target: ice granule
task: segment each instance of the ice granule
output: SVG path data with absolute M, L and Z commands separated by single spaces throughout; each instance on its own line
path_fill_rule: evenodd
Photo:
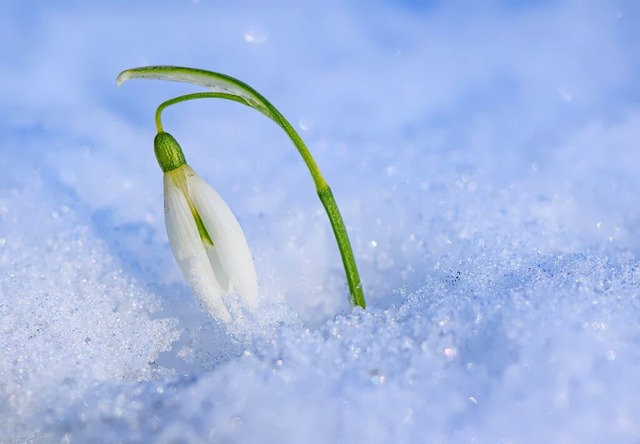
M 458 278 L 430 278 L 418 291 L 405 295 L 402 305 L 384 310 L 374 308 L 337 316 L 316 330 L 287 321 L 240 340 L 245 351 L 208 371 L 137 383 L 106 382 L 66 412 L 66 427 L 55 431 L 79 442 L 124 440 L 143 441 L 153 435 L 155 442 L 371 442 L 534 442 L 563 440 L 632 442 L 640 433 L 633 420 L 640 412 L 640 403 L 629 387 L 640 362 L 640 356 L 634 349 L 637 334 L 627 328 L 638 308 L 639 264 L 635 262 L 581 255 L 521 257 L 522 266 L 509 273 L 455 274 Z
M 43 428 L 55 426 L 64 416 L 65 410 L 92 391 L 103 381 L 141 381 L 156 378 L 171 372 L 157 366 L 154 362 L 160 352 L 169 348 L 179 335 L 175 321 L 164 316 L 159 299 L 123 272 L 103 243 L 69 206 L 55 201 L 52 195 L 46 192 L 34 176 L 34 185 L 12 191 L 11 198 L 5 202 L 7 210 L 0 221 L 5 242 L 0 249 L 2 272 L 0 279 L 0 348 L 2 356 L 0 363 L 0 441 L 37 439 Z

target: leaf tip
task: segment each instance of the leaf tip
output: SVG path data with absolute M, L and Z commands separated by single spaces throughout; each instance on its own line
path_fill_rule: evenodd
M 116 84 L 119 88 L 124 83 L 131 78 L 131 74 L 130 71 L 132 70 L 123 70 L 117 77 L 116 82 Z

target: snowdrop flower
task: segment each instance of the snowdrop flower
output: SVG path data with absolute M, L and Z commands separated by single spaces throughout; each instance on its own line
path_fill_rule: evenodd
M 352 305 L 367 308 L 361 281 L 346 228 L 333 194 L 305 143 L 285 117 L 263 96 L 247 84 L 228 75 L 206 70 L 175 66 L 147 66 L 121 71 L 116 81 L 119 86 L 130 79 L 156 79 L 192 83 L 206 88 L 210 91 L 183 95 L 167 100 L 159 105 L 154 116 L 158 133 L 156 140 L 156 155 L 165 175 L 165 192 L 167 228 L 171 245 L 179 265 L 194 291 L 207 310 L 218 318 L 228 320 L 230 315 L 222 303 L 222 295 L 234 287 L 241 293 L 247 305 L 256 305 L 257 286 L 251 257 L 240 227 L 223 200 L 186 165 L 182 152 L 174 138 L 164 132 L 161 119 L 162 111 L 169 106 L 196 99 L 223 99 L 235 101 L 255 109 L 269 118 L 283 129 L 290 138 L 310 172 L 319 198 L 325 209 L 333 230 L 344 268 Z
M 165 132 L 159 132 L 154 141 L 156 157 L 163 171 L 166 229 L 171 248 L 178 265 L 202 308 L 215 318 L 227 322 L 232 318 L 223 301 L 223 297 L 236 289 L 241 296 L 244 303 L 250 307 L 256 307 L 258 300 L 257 279 L 252 257 L 241 227 L 228 206 L 216 191 L 187 165 L 181 148 L 173 136 Z

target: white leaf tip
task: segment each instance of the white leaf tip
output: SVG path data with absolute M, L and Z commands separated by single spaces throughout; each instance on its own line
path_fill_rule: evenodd
M 116 84 L 119 88 L 124 83 L 131 78 L 130 70 L 126 70 L 121 72 L 118 76 L 116 80 Z

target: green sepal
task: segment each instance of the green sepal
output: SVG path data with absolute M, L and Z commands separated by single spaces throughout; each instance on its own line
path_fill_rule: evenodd
M 159 131 L 154 140 L 154 150 L 156 158 L 163 172 L 171 171 L 185 164 L 186 164 L 185 158 L 182 149 L 174 137 L 168 133 Z

